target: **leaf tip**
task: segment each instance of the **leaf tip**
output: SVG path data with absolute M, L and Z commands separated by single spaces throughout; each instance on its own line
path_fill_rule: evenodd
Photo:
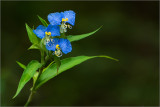
M 21 63 L 18 61 L 15 62 L 19 65 Z
M 26 29 L 29 27 L 27 23 L 25 23 Z
M 97 57 L 104 57 L 110 59 L 117 61 L 119 61 L 119 60 L 109 56 L 104 55 L 101 55 Z M 93 56 L 96 57 L 98 56 Z
M 17 91 L 14 96 L 11 98 L 13 99 L 18 95 Z
M 29 26 L 27 25 L 29 24 L 25 23 L 26 26 Z
M 11 98 L 14 99 L 17 95 L 16 94 Z
M 102 24 L 98 29 L 97 31 L 100 30 L 103 26 Z

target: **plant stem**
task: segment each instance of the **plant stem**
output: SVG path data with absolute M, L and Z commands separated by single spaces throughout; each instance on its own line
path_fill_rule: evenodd
M 29 106 L 28 105 L 31 101 L 33 97 L 34 93 L 34 92 L 31 91 L 31 92 L 27 101 L 25 105 L 25 107 Z
M 41 51 L 41 62 L 42 66 L 43 66 L 45 62 L 44 59 L 44 51 Z
M 44 51 L 41 51 L 41 65 L 42 65 L 40 69 L 39 68 L 39 73 L 37 78 L 34 84 L 33 85 L 32 89 L 31 87 L 31 92 L 27 101 L 25 105 L 25 107 L 27 107 L 31 101 L 35 92 L 36 92 L 35 87 L 37 83 L 37 81 L 42 73 L 44 64 L 45 64 L 44 55 Z

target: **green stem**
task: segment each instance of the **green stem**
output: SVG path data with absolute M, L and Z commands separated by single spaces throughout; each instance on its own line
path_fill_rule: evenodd
M 44 59 L 44 51 L 41 51 L 41 62 L 42 66 L 43 66 L 45 62 Z
M 33 85 L 32 89 L 31 87 L 31 92 L 27 101 L 25 105 L 25 107 L 27 107 L 32 100 L 34 93 L 36 92 L 35 87 L 37 83 L 37 81 L 42 73 L 44 64 L 45 64 L 44 55 L 44 51 L 41 51 L 41 65 L 42 65 L 40 69 L 39 68 L 39 73 L 37 78 L 34 84 Z
M 25 107 L 29 106 L 28 105 L 31 101 L 33 97 L 34 93 L 34 92 L 31 91 L 31 92 L 27 101 L 25 105 Z
M 61 34 L 62 39 L 63 38 L 66 38 L 65 33 L 65 32 Z

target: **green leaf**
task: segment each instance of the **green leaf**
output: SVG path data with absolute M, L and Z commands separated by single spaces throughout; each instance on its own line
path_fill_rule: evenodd
M 78 35 L 71 35 L 67 36 L 67 38 L 70 42 L 77 41 L 81 39 L 85 38 L 97 32 L 102 26 L 100 27 L 96 30 L 92 32 L 84 34 Z
M 60 58 L 54 55 L 54 60 L 56 64 L 57 68 L 57 73 L 58 75 L 58 71 L 61 64 Z
M 40 72 L 35 72 L 34 76 L 33 77 L 33 85 L 34 85 L 38 77 L 39 73 Z
M 35 34 L 34 34 L 32 29 L 26 24 L 26 28 L 30 42 L 34 44 L 38 44 L 39 42 L 39 40 Z
M 16 61 L 16 62 L 21 68 L 26 69 L 26 66 L 18 61 Z
M 54 61 L 52 61 L 47 67 L 43 69 L 42 73 L 54 63 Z
M 40 21 L 41 21 L 43 25 L 47 27 L 48 25 L 46 21 L 39 16 L 38 17 Z
M 28 50 L 33 49 L 40 49 L 39 45 L 37 44 L 32 44 L 28 49 Z
M 34 60 L 30 62 L 27 66 L 22 75 L 19 83 L 18 88 L 16 92 L 16 93 L 13 98 L 14 98 L 19 94 L 21 90 L 24 86 L 34 75 L 37 69 L 41 67 L 41 65 L 38 61 Z
M 59 73 L 58 74 L 62 73 L 62 72 L 67 70 L 87 60 L 90 59 L 97 57 L 103 57 L 118 61 L 118 60 L 108 56 L 78 56 L 76 57 L 72 57 L 61 60 L 61 65 L 59 69 Z M 55 63 L 53 64 L 42 73 L 40 77 L 37 81 L 38 81 L 38 83 L 36 87 L 37 90 L 42 84 L 43 84 L 57 75 L 56 71 L 57 67 Z

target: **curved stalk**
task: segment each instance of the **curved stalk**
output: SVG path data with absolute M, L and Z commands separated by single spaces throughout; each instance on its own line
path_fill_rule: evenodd
M 31 92 L 27 101 L 25 105 L 25 107 L 29 106 L 28 105 L 31 101 L 33 97 L 34 93 L 34 92 L 31 91 Z

